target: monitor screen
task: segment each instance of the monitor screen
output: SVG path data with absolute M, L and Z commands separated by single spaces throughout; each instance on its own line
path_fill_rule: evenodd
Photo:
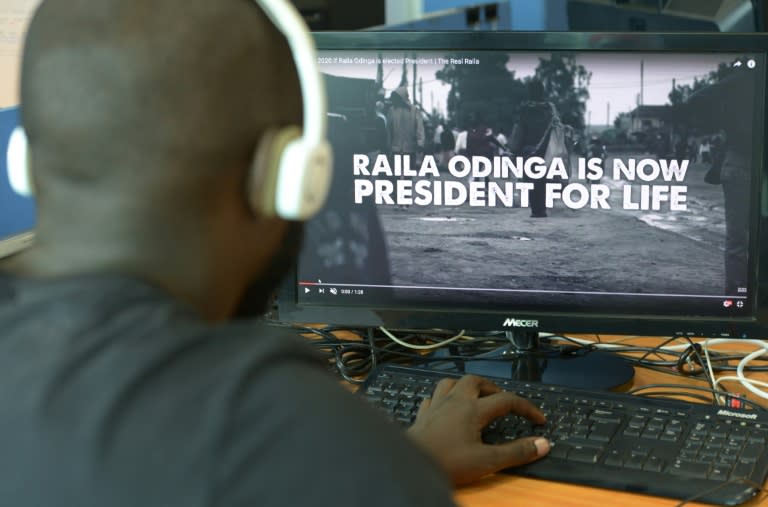
M 41 0 L 5 0 L 0 5 L 0 258 L 16 253 L 31 243 L 36 216 L 33 199 L 16 194 L 9 183 L 6 164 L 8 143 L 11 133 L 20 122 L 19 109 L 19 73 L 23 41 L 32 13 Z
M 29 245 L 33 236 L 33 230 L 36 220 L 36 216 L 33 199 L 19 195 L 12 189 L 9 181 L 7 169 L 7 146 L 12 131 L 19 123 L 18 108 L 0 109 L 0 211 L 0 258 L 15 253 Z
M 306 226 L 305 245 L 295 272 L 280 294 L 283 318 L 344 324 L 486 329 L 529 328 L 555 332 L 602 332 L 712 336 L 757 336 L 763 329 L 760 246 L 767 236 L 760 219 L 764 167 L 765 91 L 767 38 L 762 35 L 517 33 L 360 33 L 316 33 L 321 71 L 326 77 L 329 102 L 329 135 L 335 154 L 333 190 L 325 210 Z

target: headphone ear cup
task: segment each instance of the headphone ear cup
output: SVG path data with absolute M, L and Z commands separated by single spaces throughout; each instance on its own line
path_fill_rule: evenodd
M 301 130 L 297 127 L 288 127 L 280 129 L 270 129 L 264 133 L 254 154 L 249 173 L 247 188 L 248 194 L 247 198 L 253 213 L 268 217 L 279 216 L 278 209 L 278 184 L 285 151 L 288 145 L 301 138 Z M 295 192 L 300 194 L 302 186 L 296 181 Z
M 10 185 L 14 192 L 25 197 L 29 197 L 33 195 L 33 188 L 29 166 L 29 153 L 28 142 L 26 134 L 22 127 L 16 127 L 10 136 L 7 151 L 7 174 Z

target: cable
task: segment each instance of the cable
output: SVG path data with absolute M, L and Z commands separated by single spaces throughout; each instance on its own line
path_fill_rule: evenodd
M 743 379 L 736 376 L 722 376 L 717 379 L 716 384 L 717 385 L 722 382 L 730 381 L 737 382 L 747 382 L 753 385 L 758 385 L 762 387 L 768 388 L 768 382 L 765 382 L 753 379 L 745 378 Z
M 385 328 L 306 327 L 271 320 L 270 325 L 288 327 L 302 334 L 311 334 L 319 338 L 308 342 L 327 356 L 332 366 L 346 380 L 357 383 L 379 364 L 385 362 L 431 363 L 433 368 L 442 363 L 451 368 L 461 368 L 459 364 L 467 360 L 480 361 L 493 361 L 502 359 L 500 353 L 508 342 L 501 332 L 473 333 L 478 336 L 466 336 L 466 330 L 439 342 L 424 345 L 411 343 L 399 338 Z M 713 393 L 713 401 L 722 404 L 725 396 L 732 397 L 721 383 L 729 381 L 738 381 L 763 398 L 768 398 L 768 394 L 755 386 L 768 387 L 758 382 L 753 382 L 743 375 L 748 371 L 768 371 L 768 366 L 755 366 L 752 361 L 768 361 L 762 349 L 745 357 L 734 351 L 731 356 L 710 350 L 710 346 L 722 343 L 747 343 L 768 349 L 766 342 L 740 339 L 709 339 L 698 345 L 687 337 L 672 337 L 653 347 L 625 346 L 626 339 L 611 343 L 599 342 L 561 335 L 542 335 L 543 341 L 558 341 L 569 342 L 588 351 L 599 349 L 607 350 L 618 355 L 631 364 L 678 376 L 697 377 L 703 374 L 711 389 L 699 388 Z M 401 329 L 398 331 L 414 333 L 408 339 L 435 339 L 428 333 L 443 334 L 447 331 Z M 438 356 L 413 353 L 408 351 L 434 351 L 447 346 L 458 347 L 451 352 Z M 675 372 L 671 368 L 679 367 L 686 360 L 701 366 L 701 370 Z M 555 349 L 525 352 L 544 358 L 559 351 Z M 722 382 L 714 377 L 716 372 L 736 371 L 736 376 L 722 377 Z M 353 335 L 352 339 L 339 337 L 334 333 L 342 331 Z M 742 360 L 738 366 L 723 364 L 734 359 Z M 667 345 L 677 340 L 686 340 L 685 344 Z M 632 353 L 643 353 L 639 358 L 627 355 Z M 657 360 L 651 359 L 652 354 L 658 356 Z
M 714 391 L 709 388 L 698 386 L 675 384 L 649 384 L 626 391 L 626 394 L 635 394 L 647 389 L 678 389 L 698 391 L 706 392 L 714 395 L 712 396 L 723 395 L 732 396 L 732 394 L 725 391 L 715 389 Z M 763 411 L 768 411 L 767 409 L 756 402 L 744 398 L 740 400 L 756 409 Z M 705 399 L 708 403 L 712 403 L 712 399 L 710 398 Z M 676 392 L 672 394 L 678 394 Z
M 736 368 L 736 377 L 739 383 L 746 389 L 758 396 L 764 399 L 768 399 L 768 392 L 758 389 L 756 385 L 766 386 L 759 382 L 747 378 L 744 374 L 748 364 L 764 355 L 768 350 L 768 342 L 761 340 L 745 340 L 740 339 L 736 340 L 730 340 L 729 343 L 737 342 L 760 346 L 761 348 L 743 357 L 738 364 Z M 709 346 L 713 343 L 717 343 L 718 340 L 704 340 L 704 349 L 706 354 Z M 754 368 L 747 371 L 755 371 Z
M 669 366 L 674 365 L 680 374 L 692 377 L 702 376 L 709 384 L 713 394 L 712 402 L 721 405 L 725 403 L 723 397 L 717 395 L 715 371 L 726 371 L 734 369 L 726 363 L 733 357 L 710 352 L 709 345 L 717 343 L 733 343 L 735 340 L 715 339 L 707 340 L 704 346 L 698 342 L 694 342 L 688 337 L 672 337 L 653 348 L 629 347 L 622 347 L 615 344 L 608 344 L 596 343 L 585 340 L 563 337 L 565 340 L 591 347 L 609 349 L 615 353 L 645 351 L 640 358 L 625 358 L 632 364 L 645 367 Z M 666 346 L 679 339 L 685 340 L 687 344 Z M 677 357 L 677 361 L 671 363 L 665 360 L 663 356 L 670 356 Z M 653 362 L 649 359 L 652 354 L 663 360 Z M 748 361 L 742 361 L 742 365 L 746 369 Z M 758 353 L 750 357 L 755 360 Z M 693 364 L 698 364 L 700 368 L 695 368 Z M 714 364 L 716 362 L 720 363 L 716 368 Z M 688 371 L 683 367 L 689 365 Z M 750 371 L 754 371 L 758 368 L 751 368 Z M 753 391 L 757 390 L 751 385 Z M 755 344 L 754 340 L 749 342 Z
M 713 381 L 713 388 L 717 390 L 718 383 L 713 370 L 711 359 L 709 353 L 709 348 L 707 345 L 707 341 L 705 340 L 703 348 L 706 360 L 706 366 L 710 377 Z M 717 398 L 720 405 L 724 405 L 724 400 L 721 398 Z
M 389 338 L 400 345 L 411 349 L 420 350 L 434 350 L 443 347 L 464 337 L 465 330 L 462 330 L 454 336 L 443 341 L 428 345 L 421 345 L 411 344 L 401 340 L 381 325 L 379 329 Z
M 751 360 L 768 352 L 768 347 L 764 343 L 762 348 L 743 358 L 739 363 L 737 367 L 737 376 L 740 380 L 742 386 L 763 399 L 768 399 L 768 392 L 756 388 L 744 375 L 744 368 Z
M 674 507 L 683 507 L 687 504 L 695 501 L 705 496 L 715 492 L 725 487 L 735 484 L 741 483 L 753 487 L 756 491 L 758 493 L 763 491 L 762 486 L 755 483 L 747 478 L 735 478 L 725 482 L 723 482 L 709 489 L 703 491 L 693 496 L 689 497 L 679 503 Z
M 646 397 L 685 397 L 694 399 L 699 400 L 711 405 L 712 399 L 704 395 L 693 393 L 687 393 L 683 391 L 653 391 L 651 392 L 641 394 L 637 396 Z

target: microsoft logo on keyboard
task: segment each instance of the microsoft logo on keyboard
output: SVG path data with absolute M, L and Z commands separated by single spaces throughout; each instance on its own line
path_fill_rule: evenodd
M 753 420 L 758 418 L 757 414 L 752 414 L 738 413 L 722 409 L 718 411 L 717 415 L 735 417 L 744 419 L 748 419 Z
M 505 327 L 512 327 L 533 328 L 539 326 L 539 320 L 527 320 L 521 319 L 507 318 L 502 325 Z

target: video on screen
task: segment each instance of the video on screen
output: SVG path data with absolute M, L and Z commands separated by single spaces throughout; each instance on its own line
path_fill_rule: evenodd
M 325 295 L 324 286 L 394 302 L 431 301 L 456 305 L 559 304 L 587 305 L 604 296 L 727 299 L 741 308 L 748 293 L 750 206 L 757 74 L 764 62 L 757 56 L 726 54 L 465 52 L 449 54 L 432 52 L 402 53 L 323 51 L 319 59 L 329 95 L 329 135 L 335 154 L 333 189 L 326 209 L 308 225 L 298 276 L 308 299 Z

